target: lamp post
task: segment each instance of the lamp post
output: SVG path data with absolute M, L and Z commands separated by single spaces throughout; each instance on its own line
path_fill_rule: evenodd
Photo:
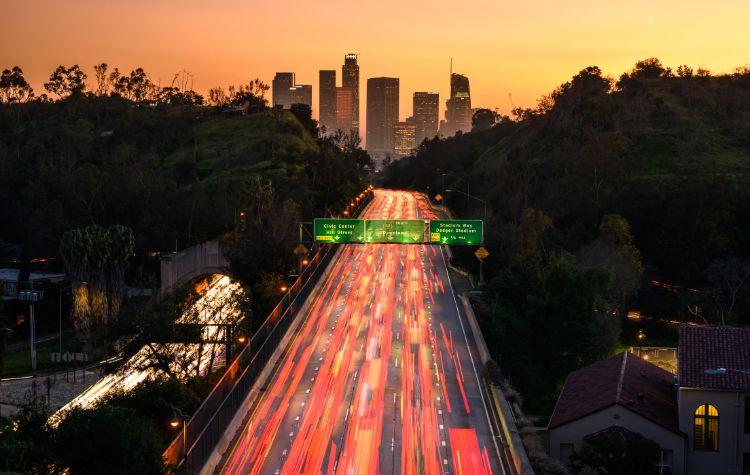
M 34 311 L 34 303 L 43 299 L 43 292 L 33 289 L 20 291 L 17 298 L 21 301 L 29 302 L 30 306 L 30 343 L 31 359 L 32 371 L 36 371 L 37 366 L 36 349 L 35 343 L 36 335 L 36 331 Z
M 4 328 L 0 328 L 0 343 L 4 343 L 0 348 L 0 394 L 2 394 L 2 381 L 3 363 L 2 358 L 3 360 L 3 355 L 5 340 L 7 334 L 13 331 L 12 329 L 7 327 L 2 327 Z M 0 404 L 0 417 L 2 414 L 2 404 Z
M 60 358 L 62 358 L 62 323 L 61 300 L 61 296 L 63 291 L 70 290 L 73 286 L 73 282 L 65 287 L 59 288 L 58 297 L 58 307 L 59 329 L 59 350 Z M 85 285 L 85 282 L 81 282 L 80 284 Z
M 467 202 L 469 198 L 470 199 L 473 199 L 482 203 L 483 205 L 483 221 L 487 222 L 486 221 L 486 217 L 487 205 L 486 201 L 481 199 L 466 192 L 456 189 L 446 189 L 445 191 L 448 193 L 454 192 L 462 194 L 466 196 L 467 196 Z
M 467 196 L 467 206 L 468 206 L 470 195 L 470 185 L 468 181 L 464 178 L 450 171 L 438 168 L 437 171 L 441 171 L 442 176 L 443 193 L 445 197 L 446 192 L 449 192 L 453 190 L 447 190 L 445 186 L 445 176 L 449 175 L 457 179 L 466 183 L 467 189 L 466 193 L 462 192 L 461 193 Z M 448 205 L 444 203 L 445 207 Z
M 182 424 L 182 449 L 183 461 L 186 466 L 187 464 L 187 423 L 190 416 L 183 413 L 180 409 L 173 406 L 170 406 L 173 411 L 173 417 L 169 423 L 172 428 L 175 429 L 180 426 L 180 420 Z
M 455 192 L 463 194 L 469 199 L 473 199 L 482 203 L 483 205 L 483 226 L 486 222 L 487 202 L 484 200 L 475 196 L 469 194 L 457 189 L 447 189 L 446 192 Z M 483 259 L 479 259 L 479 284 L 480 286 L 484 284 L 483 263 Z M 467 183 L 467 190 L 468 188 L 468 181 Z

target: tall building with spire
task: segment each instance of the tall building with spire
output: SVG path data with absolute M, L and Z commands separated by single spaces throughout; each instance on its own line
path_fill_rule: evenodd
M 439 118 L 439 97 L 438 93 L 426 92 L 415 92 L 413 96 L 413 105 L 412 120 L 416 128 L 415 133 L 415 139 L 417 147 L 426 139 L 430 139 L 434 137 L 438 134 Z
M 394 128 L 399 121 L 399 78 L 377 77 L 379 78 L 369 78 L 367 82 L 366 145 L 367 150 L 376 153 L 393 153 L 394 147 Z
M 471 130 L 471 125 L 472 113 L 470 91 L 468 78 L 463 75 L 455 73 L 451 73 L 451 93 L 450 97 L 446 102 L 446 111 L 444 128 L 440 130 L 443 136 L 452 136 L 458 131 L 467 132 Z
M 319 123 L 321 127 L 325 127 L 327 133 L 333 133 L 337 129 L 336 106 L 337 102 L 336 91 L 336 70 L 319 70 L 319 106 L 318 110 L 319 114 Z
M 359 132 L 359 66 L 357 62 L 357 55 L 353 53 L 345 54 L 345 61 L 342 67 L 342 86 L 351 90 L 352 96 L 352 109 L 353 119 L 352 130 Z

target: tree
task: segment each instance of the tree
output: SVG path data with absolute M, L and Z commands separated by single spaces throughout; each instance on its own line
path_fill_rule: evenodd
M 29 398 L 21 407 L 18 413 L 8 418 L 0 418 L 0 471 L 12 473 L 52 473 L 54 460 L 53 431 L 48 422 L 49 415 L 46 407 L 41 403 Z
M 617 322 L 606 315 L 606 302 L 602 296 L 607 284 L 607 275 L 603 270 L 580 268 L 571 255 L 561 255 L 552 257 L 533 273 L 516 270 L 504 270 L 491 280 L 488 289 L 491 313 L 480 323 L 494 357 L 524 395 L 532 411 L 549 412 L 554 404 L 559 386 L 570 371 L 608 355 L 615 347 L 618 335 Z
M 586 438 L 580 450 L 571 455 L 570 462 L 573 473 L 580 473 L 608 475 L 652 475 L 656 473 L 660 457 L 660 449 L 657 443 L 644 437 L 639 433 L 633 433 L 624 429 L 618 429 L 625 434 L 621 436 L 605 434 L 599 434 Z M 616 430 L 611 428 L 607 431 Z
M 532 270 L 536 269 L 543 265 L 546 252 L 542 240 L 545 232 L 552 227 L 552 220 L 542 211 L 527 208 L 522 212 L 520 227 L 519 231 L 520 235 L 520 241 L 513 256 L 513 264 L 521 268 Z
M 230 99 L 226 92 L 221 86 L 215 87 L 209 89 L 209 93 L 208 104 L 215 106 L 226 106 L 230 103 Z
M 14 66 L 11 70 L 5 69 L 0 76 L 0 103 L 4 103 L 9 104 L 26 102 L 34 97 L 33 89 L 26 80 L 23 75 L 23 71 L 18 66 Z
M 709 267 L 706 272 L 708 279 L 711 283 L 711 296 L 718 310 L 721 324 L 724 325 L 736 318 L 735 312 L 738 302 L 745 300 L 750 292 L 750 261 L 733 258 L 715 260 Z
M 107 73 L 109 68 L 107 63 L 103 62 L 94 66 L 96 81 L 96 88 L 94 92 L 97 96 L 105 96 L 109 94 L 120 76 L 119 70 L 115 67 L 111 72 Z
M 153 84 L 145 71 L 141 67 L 131 71 L 129 76 L 120 76 L 117 80 L 114 86 L 114 91 L 123 97 L 137 103 L 152 100 L 156 95 L 157 87 Z
M 57 67 L 50 77 L 48 82 L 44 83 L 44 88 L 49 92 L 58 96 L 59 98 L 64 99 L 74 93 L 81 93 L 85 88 L 85 81 L 87 76 L 80 68 L 77 64 L 67 68 L 61 65 Z
M 312 117 L 312 111 L 311 107 L 307 104 L 292 104 L 290 108 L 290 112 L 294 115 L 310 134 L 315 137 L 318 133 L 317 122 Z
M 191 90 L 184 91 L 174 86 L 169 86 L 160 89 L 156 97 L 156 102 L 160 104 L 171 105 L 193 105 L 195 106 L 203 104 L 204 100 L 203 96 Z
M 624 218 L 618 215 L 605 215 L 602 219 L 599 229 L 599 237 L 581 249 L 577 254 L 577 258 L 583 267 L 604 269 L 610 274 L 609 284 L 604 294 L 616 313 L 625 316 L 626 306 L 634 296 L 638 288 L 643 271 L 640 253 L 633 243 L 633 238 L 629 224 Z
M 73 304 L 72 313 L 74 326 L 85 335 L 88 343 L 91 329 L 95 323 L 107 328 L 110 318 L 119 312 L 124 291 L 124 273 L 128 259 L 134 251 L 134 236 L 132 230 L 124 226 L 116 225 L 107 228 L 96 226 L 69 230 L 63 235 L 60 245 L 60 252 L 73 285 Z
M 489 129 L 497 123 L 499 116 L 497 113 L 489 109 L 483 108 L 477 110 L 472 117 L 472 132 L 480 131 Z
M 128 474 L 132 473 L 153 474 L 161 474 L 164 470 L 162 455 L 163 447 L 158 433 L 152 421 L 140 415 L 133 409 L 103 404 L 91 409 L 74 409 L 67 415 L 58 428 L 55 435 L 55 451 L 61 465 L 72 473 L 109 474 Z
M 693 69 L 688 65 L 683 64 L 683 65 L 678 66 L 677 70 L 676 71 L 678 76 L 682 78 L 688 78 L 693 76 Z

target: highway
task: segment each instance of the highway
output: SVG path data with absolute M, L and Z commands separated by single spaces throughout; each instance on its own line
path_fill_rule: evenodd
M 155 368 L 153 349 L 159 349 L 159 344 L 143 347 L 125 362 L 121 369 L 98 380 L 49 418 L 54 425 L 58 424 L 69 410 L 77 407 L 84 408 L 92 407 L 103 397 L 116 391 L 129 391 L 145 380 L 158 375 L 161 371 Z M 210 284 L 206 290 L 177 322 L 182 323 L 220 324 L 236 322 L 241 314 L 235 299 L 236 294 L 242 291 L 240 284 L 225 276 L 215 275 L 210 278 Z M 224 359 L 224 344 L 209 343 L 204 345 L 194 344 L 169 344 L 168 353 L 175 353 L 175 361 L 187 362 L 186 368 L 173 365 L 174 372 L 193 375 L 197 372 L 204 375 L 213 362 Z M 224 329 L 218 326 L 212 325 L 202 329 L 202 335 L 205 340 L 216 341 L 224 338 Z
M 218 467 L 219 473 L 308 474 L 326 473 L 359 474 L 401 473 L 468 474 L 504 473 L 492 435 L 480 383 L 481 366 L 467 322 L 460 315 L 448 274 L 442 247 L 418 244 L 343 244 L 306 308 L 303 321 L 275 368 L 274 373 Z M 433 212 L 420 194 L 376 189 L 374 199 L 363 215 L 367 218 L 432 218 Z

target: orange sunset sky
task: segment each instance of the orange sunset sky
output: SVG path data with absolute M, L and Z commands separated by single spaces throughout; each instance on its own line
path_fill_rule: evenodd
M 365 87 L 367 77 L 399 76 L 401 120 L 411 114 L 411 94 L 416 90 L 439 91 L 442 117 L 449 88 L 449 58 L 454 57 L 454 70 L 470 77 L 473 107 L 497 107 L 505 115 L 511 110 L 510 93 L 516 106 L 528 106 L 587 65 L 597 65 L 613 77 L 631 68 L 636 60 L 654 55 L 673 68 L 682 63 L 705 67 L 715 72 L 731 72 L 735 67 L 750 63 L 750 39 L 747 22 L 750 17 L 749 0 L 525 0 L 265 0 L 126 0 L 2 0 L 0 36 L 0 69 L 20 65 L 38 94 L 55 65 L 79 63 L 93 80 L 93 64 L 104 61 L 126 73 L 139 65 L 164 87 L 178 70 L 189 70 L 195 77 L 194 89 L 204 93 L 212 86 L 243 82 L 256 76 L 270 84 L 275 71 L 294 71 L 298 83 L 313 84 L 313 109 L 317 109 L 317 78 L 319 69 L 337 69 L 339 73 L 345 52 L 360 54 L 361 114 L 364 121 Z

